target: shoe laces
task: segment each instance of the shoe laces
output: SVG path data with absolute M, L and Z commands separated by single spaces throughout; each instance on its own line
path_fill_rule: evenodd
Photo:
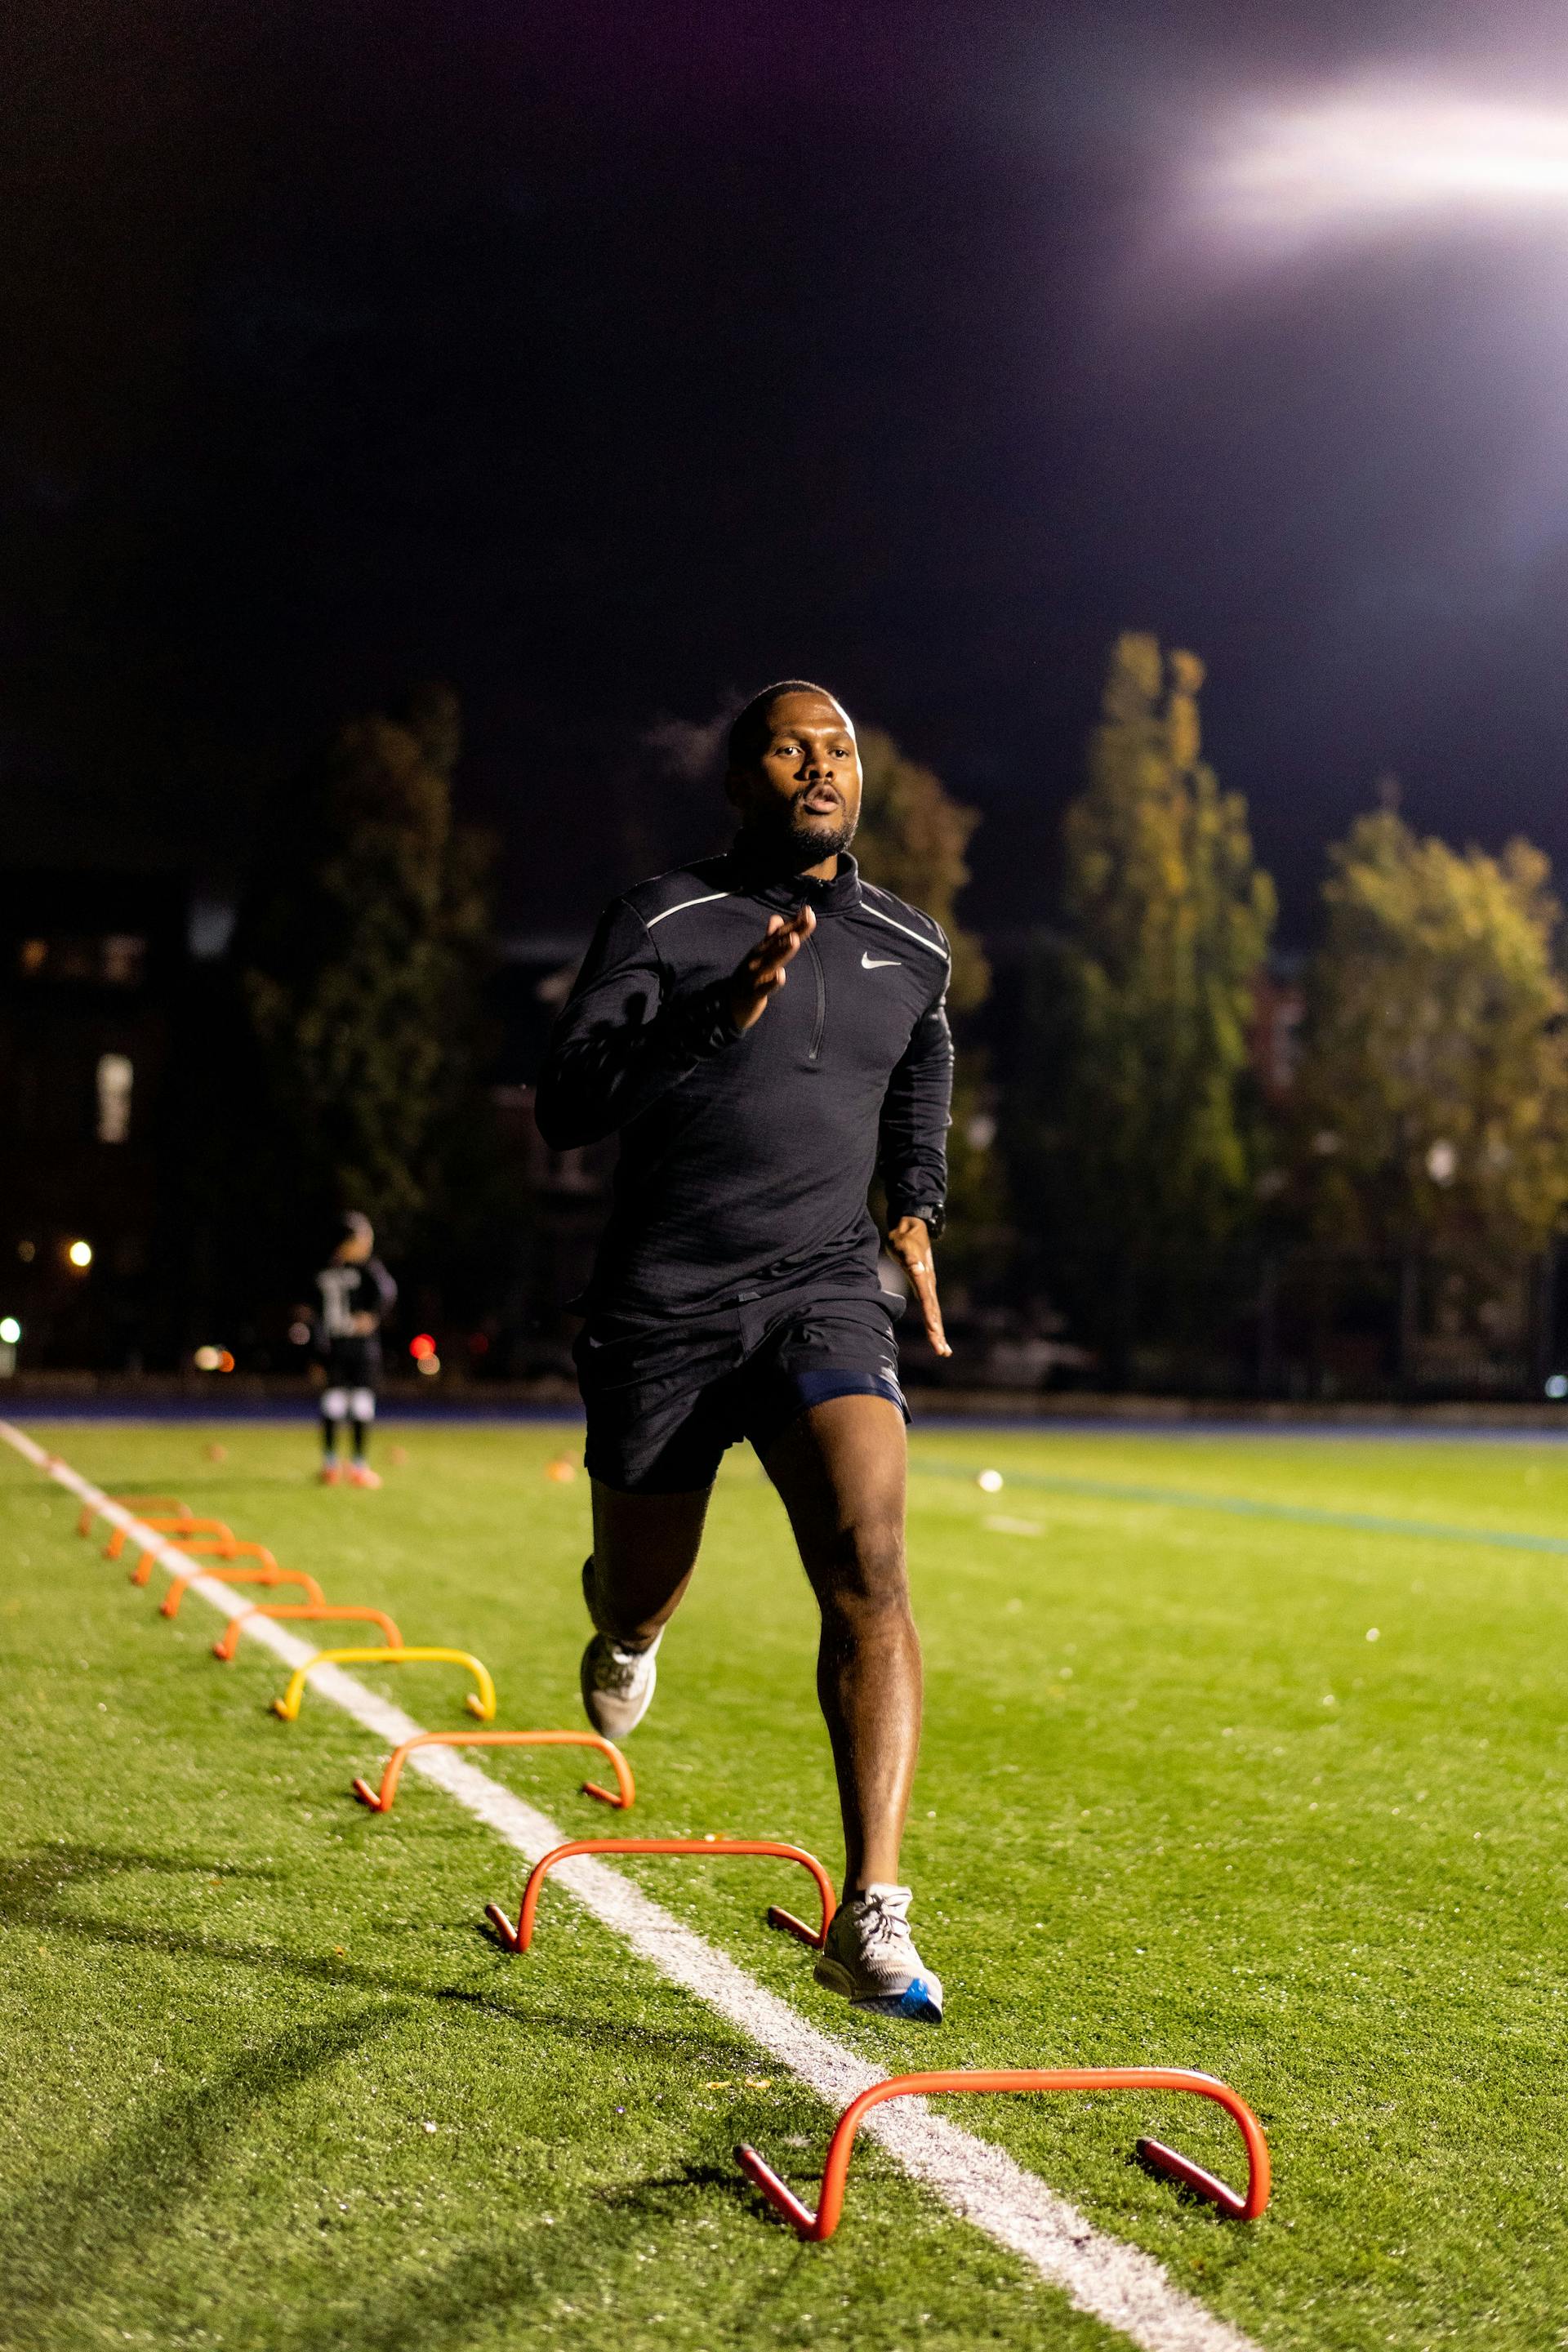
M 905 1887 L 872 1890 L 857 1900 L 856 1916 L 863 1949 L 869 1950 L 903 1943 L 909 1940 L 908 1911 L 912 1893 Z
M 657 1647 L 657 1643 L 643 1650 L 635 1651 L 625 1649 L 608 1637 L 604 1637 L 604 1645 L 594 1678 L 597 1687 L 623 1696 L 633 1688 L 646 1663 Z

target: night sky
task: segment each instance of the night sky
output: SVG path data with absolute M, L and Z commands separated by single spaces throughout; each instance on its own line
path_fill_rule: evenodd
M 1207 660 L 1206 743 L 1284 888 L 1287 938 L 1308 939 L 1323 846 L 1393 770 L 1415 824 L 1492 845 L 1523 829 L 1568 869 L 1563 782 L 1568 661 L 1568 204 L 1563 194 L 1262 233 L 1219 215 L 1215 173 L 1261 111 L 1324 107 L 1349 91 L 1568 112 L 1568 26 L 1560 8 L 1088 5 L 630 5 L 74 4 L 27 7 L 0 61 L 7 370 L 0 395 L 0 778 L 7 863 L 163 863 L 219 887 L 239 879 L 268 790 L 335 720 L 426 674 L 450 677 L 468 711 L 466 805 L 501 832 L 508 923 L 576 929 L 635 856 L 707 849 L 646 742 L 781 672 L 818 676 L 984 810 L 970 918 L 1005 926 L 1047 917 L 1057 818 L 1077 778 L 1108 640 L 1130 625 L 1194 646 Z

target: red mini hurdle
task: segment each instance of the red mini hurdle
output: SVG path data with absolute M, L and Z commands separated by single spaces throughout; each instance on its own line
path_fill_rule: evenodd
M 267 1555 L 267 1564 L 250 1568 L 220 1568 L 199 1570 L 174 1578 L 161 1604 L 160 1613 L 170 1618 L 177 1616 L 185 1590 L 194 1582 L 205 1577 L 207 1580 L 227 1584 L 258 1584 L 269 1589 L 289 1583 L 301 1588 L 310 1604 L 322 1604 L 324 1597 L 319 1585 L 308 1573 L 280 1567 Z
M 822 1902 L 821 1929 L 815 1931 L 780 1906 L 769 1906 L 766 1924 L 793 1935 L 815 1948 L 822 1948 L 837 1906 L 833 1889 L 825 1868 L 816 1858 L 795 1845 L 774 1841 L 715 1838 L 609 1838 L 570 1841 L 546 1853 L 534 1866 L 527 1881 L 515 1928 L 500 1904 L 488 1904 L 485 1911 L 504 1944 L 513 1952 L 527 1952 L 531 1943 L 540 1893 L 546 1874 L 560 1863 L 578 1854 L 645 1853 L 777 1857 L 795 1863 L 814 1874 Z
M 1270 2191 L 1269 2153 L 1263 2129 L 1248 2105 L 1227 2084 L 1205 2074 L 1178 2068 L 1131 2067 L 920 2073 L 895 2076 L 868 2087 L 843 2111 L 829 2143 L 816 2211 L 805 2205 L 751 2145 L 742 2144 L 735 2152 L 742 2171 L 804 2239 L 820 2243 L 832 2236 L 840 2221 L 850 2159 L 858 2126 L 870 2108 L 900 2096 L 999 2092 L 1068 2092 L 1132 2090 L 1190 2093 L 1211 2100 L 1229 2112 L 1241 2131 L 1248 2158 L 1248 2185 L 1244 2196 L 1178 2152 L 1145 2137 L 1136 2143 L 1138 2154 L 1155 2169 L 1191 2189 L 1231 2219 L 1255 2221 L 1267 2208 Z
M 90 1534 L 93 1520 L 110 1504 L 136 1514 L 148 1511 L 176 1515 L 177 1523 L 188 1523 L 192 1517 L 189 1507 L 179 1498 L 169 1496 L 140 1496 L 121 1495 L 104 1497 L 104 1504 L 85 1503 L 79 1517 L 77 1533 L 85 1538 Z
M 374 1622 L 391 1646 L 403 1647 L 402 1635 L 395 1622 L 385 1612 L 370 1607 L 328 1605 L 319 1601 L 291 1604 L 256 1604 L 230 1619 L 222 1636 L 213 1645 L 213 1655 L 227 1663 L 234 1657 L 242 1628 L 253 1618 L 263 1617 L 275 1621 L 345 1621 Z
M 228 1524 L 214 1517 L 197 1517 L 186 1513 L 183 1517 L 155 1516 L 137 1521 L 134 1528 L 115 1528 L 102 1557 L 110 1559 L 119 1558 L 128 1539 L 132 1539 L 141 1547 L 142 1556 L 137 1568 L 132 1571 L 132 1580 L 145 1584 L 151 1572 L 150 1555 L 161 1530 L 178 1549 L 188 1549 L 190 1539 L 204 1532 L 228 1543 L 236 1540 Z M 167 1533 L 177 1529 L 177 1536 Z
M 385 1812 L 391 1810 L 406 1757 L 415 1748 L 428 1746 L 584 1746 L 599 1751 L 608 1759 L 616 1779 L 618 1794 L 589 1780 L 581 1784 L 581 1792 L 623 1811 L 635 1804 L 635 1784 L 629 1766 L 614 1744 L 595 1733 L 561 1730 L 455 1731 L 423 1732 L 395 1748 L 384 1769 L 378 1791 L 363 1777 L 356 1777 L 352 1785 L 354 1795 L 371 1810 Z

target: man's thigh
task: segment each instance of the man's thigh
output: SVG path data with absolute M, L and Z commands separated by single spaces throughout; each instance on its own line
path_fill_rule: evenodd
M 602 1630 L 624 1635 L 648 1619 L 662 1615 L 679 1598 L 698 1558 L 710 1489 L 682 1493 L 633 1494 L 619 1492 L 595 1479 L 592 1486 L 594 1548 L 591 1568 L 593 1612 Z
M 882 1395 L 848 1393 L 800 1412 L 767 1448 L 763 1465 L 783 1500 L 807 1573 L 818 1591 L 850 1586 L 902 1591 L 904 1584 L 903 1547 L 907 1457 L 905 1427 L 901 1410 Z

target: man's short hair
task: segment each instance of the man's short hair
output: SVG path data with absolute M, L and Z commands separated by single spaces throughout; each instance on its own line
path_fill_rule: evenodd
M 730 772 L 750 769 L 761 760 L 768 745 L 772 708 L 778 699 L 790 693 L 810 693 L 837 704 L 837 698 L 813 681 L 797 678 L 776 681 L 752 698 L 733 720 L 728 738 L 727 768 Z

